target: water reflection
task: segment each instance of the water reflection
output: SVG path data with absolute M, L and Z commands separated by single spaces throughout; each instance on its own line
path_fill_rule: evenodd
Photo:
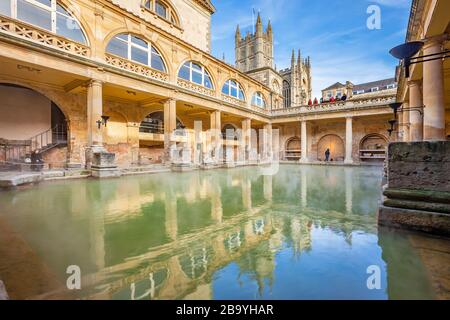
M 51 270 L 61 285 L 56 292 L 63 289 L 68 265 L 79 265 L 83 273 L 83 289 L 79 297 L 91 299 L 287 299 L 367 298 L 371 299 L 402 298 L 412 288 L 398 279 L 406 279 L 401 266 L 408 262 L 410 276 L 415 278 L 414 290 L 420 297 L 432 297 L 429 283 L 419 257 L 415 257 L 406 237 L 395 233 L 400 240 L 391 241 L 392 235 L 377 235 L 376 210 L 380 194 L 381 170 L 377 168 L 370 169 L 298 166 L 286 166 L 275 176 L 263 176 L 254 168 L 134 177 L 104 181 L 78 181 L 51 183 L 27 190 L 4 192 L 0 196 L 3 207 L 0 218 L 6 219 Z M 378 264 L 383 270 L 383 290 L 373 291 L 366 288 L 366 267 Z

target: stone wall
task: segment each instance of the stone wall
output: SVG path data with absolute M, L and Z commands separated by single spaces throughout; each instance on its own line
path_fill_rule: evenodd
M 404 188 L 418 190 L 422 190 L 443 191 L 450 192 L 450 141 L 443 142 L 422 142 L 400 143 L 394 143 L 390 144 L 388 154 L 388 184 L 389 188 Z

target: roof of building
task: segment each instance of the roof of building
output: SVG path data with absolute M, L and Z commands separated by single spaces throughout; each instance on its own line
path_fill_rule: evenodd
M 354 91 L 358 91 L 365 90 L 363 91 L 369 90 L 373 88 L 377 87 L 381 88 L 386 87 L 391 84 L 395 84 L 396 83 L 395 78 L 388 78 L 390 79 L 385 79 L 371 82 L 355 85 L 354 85 L 353 89 Z
M 336 83 L 322 90 L 323 91 L 324 91 L 340 88 L 345 87 L 345 84 L 339 83 L 341 82 L 336 82 Z
M 194 0 L 203 7 L 210 11 L 210 13 L 214 13 L 216 10 L 214 6 L 210 0 Z

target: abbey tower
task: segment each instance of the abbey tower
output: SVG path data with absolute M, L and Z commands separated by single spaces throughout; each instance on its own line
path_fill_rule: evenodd
M 312 94 L 311 62 L 309 57 L 302 59 L 300 49 L 296 58 L 293 50 L 290 68 L 278 71 L 274 63 L 274 36 L 272 26 L 270 20 L 265 31 L 260 14 L 258 14 L 254 35 L 248 31 L 243 38 L 238 24 L 235 37 L 235 45 L 236 67 L 241 71 L 246 73 L 271 88 L 276 92 L 283 95 L 285 101 L 271 101 L 272 109 L 285 108 L 294 106 L 307 104 Z

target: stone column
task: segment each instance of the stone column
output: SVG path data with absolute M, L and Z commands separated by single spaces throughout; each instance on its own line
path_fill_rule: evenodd
M 103 111 L 102 88 L 103 85 L 101 81 L 96 80 L 92 80 L 89 84 L 87 88 L 87 106 L 88 128 L 88 139 L 89 147 L 102 147 L 103 145 L 102 128 L 99 129 L 98 126 L 97 121 L 102 120 Z
M 353 119 L 351 116 L 347 117 L 346 118 L 346 138 L 345 157 L 345 161 L 343 161 L 347 164 L 352 164 L 353 162 Z
M 307 139 L 307 123 L 306 121 L 302 121 L 301 124 L 301 163 L 306 163 L 308 162 Z
M 271 163 L 274 159 L 273 154 L 273 143 L 272 124 L 266 124 L 264 127 L 262 138 L 263 138 L 262 141 L 260 150 L 261 156 L 261 160 L 266 161 L 270 161 Z
M 423 141 L 423 114 L 421 114 L 420 109 L 423 105 L 423 100 L 422 96 L 421 85 L 419 81 L 410 81 L 409 84 L 409 98 L 410 102 L 409 107 L 414 110 L 409 110 L 410 128 L 410 141 Z
M 401 114 L 402 119 L 398 122 L 401 122 L 402 123 L 403 131 L 402 141 L 405 142 L 409 142 L 410 136 L 410 123 L 409 114 L 410 116 L 409 107 L 409 103 L 407 102 L 406 101 L 403 105 L 403 110 Z
M 170 163 L 172 160 L 172 155 L 171 153 L 174 142 L 172 140 L 172 135 L 176 128 L 176 124 L 177 120 L 176 115 L 176 100 L 172 99 L 168 99 L 164 104 L 164 147 L 165 161 Z
M 250 154 L 252 146 L 251 143 L 251 119 L 244 119 L 242 123 L 242 131 L 244 152 L 245 156 L 244 157 L 244 161 L 249 161 L 250 159 Z
M 211 141 L 211 150 L 214 156 L 213 159 L 215 163 L 219 163 L 220 159 L 220 154 L 224 152 L 220 150 L 220 149 L 222 145 L 221 120 L 221 112 L 219 111 L 213 111 L 210 115 L 210 119 Z
M 425 107 L 424 110 L 424 140 L 429 141 L 442 141 L 446 140 L 445 129 L 445 108 L 444 91 L 443 68 L 443 59 L 438 59 L 423 63 L 423 98 Z M 435 39 L 425 44 L 423 51 L 423 55 L 428 55 L 438 53 L 442 51 L 442 41 L 439 39 Z

